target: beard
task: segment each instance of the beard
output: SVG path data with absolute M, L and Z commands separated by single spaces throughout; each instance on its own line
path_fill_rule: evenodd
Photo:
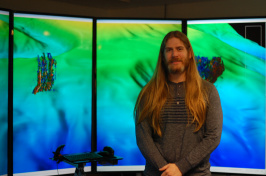
M 181 59 L 174 58 L 170 60 L 167 63 L 167 65 L 168 73 L 173 74 L 180 74 L 184 73 L 187 69 L 189 64 L 189 59 L 187 58 L 183 60 Z M 172 64 L 174 62 L 181 62 L 178 65 Z

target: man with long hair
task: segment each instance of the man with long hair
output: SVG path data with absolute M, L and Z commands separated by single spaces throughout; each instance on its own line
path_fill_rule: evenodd
M 192 47 L 186 35 L 178 31 L 172 31 L 167 34 L 163 40 L 160 49 L 157 65 L 151 80 L 144 87 L 140 93 L 137 100 L 134 111 L 136 123 L 136 137 L 138 146 L 146 160 L 146 162 L 144 174 L 148 176 L 178 176 L 185 175 L 189 176 L 200 175 L 211 175 L 209 159 L 211 154 L 218 145 L 220 141 L 222 130 L 222 123 L 223 115 L 219 95 L 214 85 L 202 79 L 199 75 Z

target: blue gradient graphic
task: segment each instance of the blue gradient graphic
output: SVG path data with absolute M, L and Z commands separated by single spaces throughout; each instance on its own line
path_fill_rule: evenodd
M 14 115 L 14 173 L 19 173 L 50 170 L 57 169 L 57 163 L 51 160 L 54 151 L 62 144 L 66 144 L 62 154 L 78 153 L 91 151 L 91 88 L 92 66 L 92 20 L 81 20 L 76 18 L 67 19 L 54 16 L 53 20 L 39 15 L 22 17 L 18 14 L 15 14 L 14 23 L 15 28 L 14 33 L 14 105 L 13 113 Z M 38 82 L 37 76 L 38 64 L 37 56 L 45 53 L 50 53 L 57 63 L 56 68 L 56 79 L 51 91 L 38 92 L 35 96 L 32 92 Z M 58 165 L 58 169 L 70 168 L 74 167 L 63 162 Z
M 86 152 L 91 151 L 91 103 L 92 51 L 92 22 L 88 21 L 53 19 L 26 17 L 20 17 L 15 14 L 14 25 L 14 112 L 14 173 L 21 173 L 57 169 L 56 162 L 51 160 L 53 151 L 62 144 L 66 144 L 62 154 Z M 241 36 L 227 23 L 217 24 L 188 24 L 188 36 L 192 44 L 196 56 L 212 58 L 220 56 L 226 68 L 215 84 L 220 94 L 224 116 L 224 122 L 222 138 L 220 145 L 211 155 L 211 166 L 222 167 L 260 169 L 265 169 L 265 48 L 252 41 Z M 111 146 L 115 151 L 115 155 L 125 158 L 118 162 L 119 166 L 135 166 L 144 165 L 145 161 L 136 144 L 134 126 L 133 111 L 136 99 L 141 89 L 148 81 L 153 73 L 157 61 L 160 44 L 166 33 L 173 30 L 181 30 L 181 24 L 155 24 L 97 23 L 97 144 L 98 150 L 102 150 L 104 146 Z M 0 142 L 1 142 L 0 155 L 7 159 L 7 110 L 8 36 L 8 15 L 0 15 L 0 36 L 3 46 L 0 51 L 0 95 L 6 99 L 6 103 L 0 102 Z M 35 95 L 31 93 L 37 83 L 37 74 L 38 67 L 37 56 L 43 53 L 50 53 L 57 62 L 56 77 L 52 92 L 40 92 Z M 1 160 L 0 165 L 0 174 L 5 174 L 7 170 L 7 160 Z M 74 168 L 70 164 L 60 163 L 57 168 Z
M 210 161 L 212 166 L 221 167 L 260 169 L 265 169 L 265 48 L 252 41 L 241 36 L 227 23 L 220 24 L 210 24 L 188 25 L 188 36 L 191 42 L 196 56 L 212 58 L 220 56 L 224 64 L 225 70 L 215 83 L 220 95 L 224 116 L 224 122 L 222 138 L 219 147 L 212 153 Z M 113 146 L 117 155 L 124 157 L 118 166 L 135 166 L 144 165 L 145 161 L 136 144 L 134 126 L 133 111 L 137 96 L 142 87 L 147 83 L 153 73 L 158 56 L 159 46 L 165 33 L 160 33 L 162 37 L 156 36 L 158 27 L 136 25 L 134 26 L 122 24 L 110 24 L 109 29 L 102 24 L 97 24 L 98 43 L 97 58 L 97 88 L 98 150 L 107 145 Z M 170 26 L 168 30 L 176 30 L 180 28 L 172 29 Z M 148 34 L 151 38 L 146 37 Z M 106 32 L 107 28 L 110 32 Z
M 0 40 L 1 44 L 0 51 L 0 100 L 1 98 L 0 105 L 0 144 L 1 142 L 0 149 L 0 175 L 8 174 L 7 173 L 7 158 L 8 160 L 7 153 L 7 141 L 8 136 L 7 132 L 8 128 L 8 60 L 9 30 L 9 13 L 5 11 L 0 11 Z
M 150 23 L 144 21 L 139 21 L 139 23 L 133 23 L 129 20 L 125 23 L 117 21 L 115 24 L 110 19 L 109 23 L 97 23 L 97 140 L 97 146 L 99 151 L 105 146 L 111 146 L 115 151 L 116 155 L 123 157 L 123 160 L 118 162 L 119 166 L 131 166 L 144 165 L 145 161 L 136 144 L 135 135 L 135 127 L 133 115 L 133 111 L 136 99 L 141 89 L 147 82 L 153 73 L 157 61 L 159 48 L 164 36 L 169 32 L 173 30 L 177 30 L 181 31 L 181 23 L 177 24 L 178 20 L 168 24 L 161 24 L 160 21 L 154 21 Z
M 265 169 L 265 52 L 265 48 L 254 42 L 241 36 L 234 30 L 230 24 L 226 23 L 218 24 L 192 24 L 188 25 L 188 35 L 193 47 L 195 55 L 214 56 L 220 56 L 224 62 L 225 70 L 222 75 L 217 81 L 215 85 L 220 95 L 224 117 L 223 132 L 221 142 L 219 146 L 213 153 L 210 161 L 212 166 L 223 167 L 261 169 Z

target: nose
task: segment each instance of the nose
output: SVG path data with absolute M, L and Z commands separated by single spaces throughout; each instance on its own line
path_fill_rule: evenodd
M 177 57 L 178 56 L 178 52 L 175 48 L 172 53 L 172 57 Z

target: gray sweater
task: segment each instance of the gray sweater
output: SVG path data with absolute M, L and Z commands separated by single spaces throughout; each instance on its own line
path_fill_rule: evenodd
M 223 115 L 219 95 L 217 90 L 214 85 L 204 80 L 202 85 L 208 90 L 209 100 L 209 105 L 207 111 L 206 121 L 202 128 L 198 131 L 194 132 L 195 128 L 195 124 L 188 125 L 187 109 L 185 103 L 185 87 L 184 83 L 175 83 L 169 82 L 170 91 L 170 95 L 161 112 L 162 124 L 162 136 L 160 137 L 154 134 L 152 129 L 147 119 L 136 125 L 136 138 L 138 147 L 146 160 L 146 164 L 144 174 L 148 176 L 158 176 L 162 173 L 158 169 L 169 163 L 175 163 L 178 167 L 183 175 L 189 176 L 210 175 L 210 165 L 209 161 L 210 155 L 218 145 L 220 141 L 222 131 Z

